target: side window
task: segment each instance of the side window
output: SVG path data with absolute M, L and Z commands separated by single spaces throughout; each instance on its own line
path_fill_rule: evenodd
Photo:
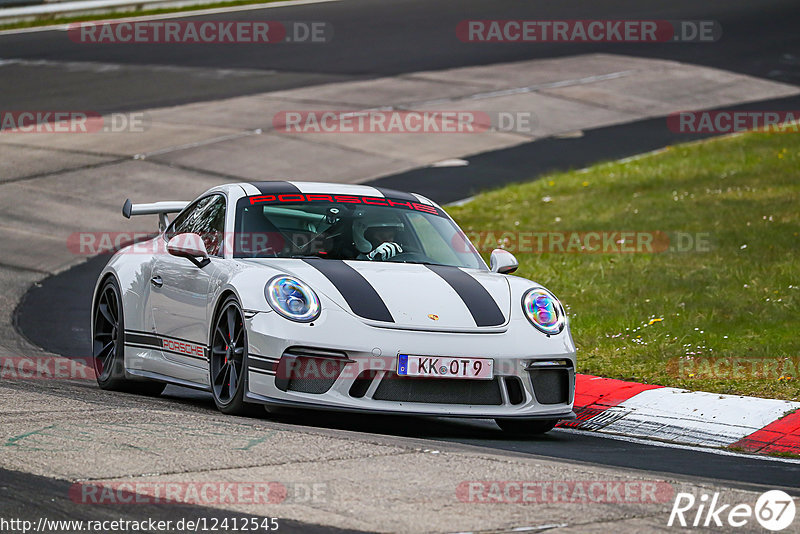
M 201 236 L 210 256 L 220 256 L 222 252 L 222 245 L 224 238 L 224 231 L 226 199 L 221 195 L 211 195 L 196 202 L 178 216 L 169 227 L 166 233 L 167 240 L 178 234 L 185 233 L 195 233 Z
M 209 202 L 201 208 L 199 216 L 193 220 L 190 231 L 201 236 L 204 242 L 210 256 L 221 256 L 222 252 L 222 246 L 224 239 L 224 233 L 226 202 L 225 196 L 219 195 L 215 195 L 209 198 Z
M 167 240 L 181 233 L 192 233 L 191 229 L 194 222 L 200 215 L 203 209 L 212 199 L 212 197 L 206 197 L 195 202 L 182 212 L 178 216 L 168 227 L 165 236 Z

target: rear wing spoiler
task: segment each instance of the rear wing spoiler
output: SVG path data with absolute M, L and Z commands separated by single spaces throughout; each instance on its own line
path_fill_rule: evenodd
M 172 213 L 178 213 L 184 209 L 189 203 L 188 201 L 165 201 L 143 204 L 132 204 L 131 199 L 126 199 L 122 209 L 123 216 L 127 218 L 138 215 L 150 215 L 157 214 L 159 217 L 159 227 L 160 231 L 164 231 L 169 223 L 167 214 Z

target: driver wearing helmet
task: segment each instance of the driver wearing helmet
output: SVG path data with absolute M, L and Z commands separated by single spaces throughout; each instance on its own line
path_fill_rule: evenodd
M 385 261 L 403 252 L 401 245 L 397 241 L 398 234 L 402 232 L 404 228 L 403 222 L 394 214 L 384 214 L 380 215 L 370 214 L 355 220 L 353 227 L 353 236 L 356 247 L 367 260 L 374 260 Z

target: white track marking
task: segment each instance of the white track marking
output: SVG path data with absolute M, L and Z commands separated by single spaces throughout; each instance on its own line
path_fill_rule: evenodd
M 473 196 L 462 199 L 446 204 L 446 207 L 456 207 L 465 205 L 473 201 L 476 198 Z
M 779 419 L 787 413 L 800 407 L 800 403 L 787 401 L 692 391 L 666 387 L 643 391 L 587 421 L 587 425 L 595 425 L 600 432 L 609 432 L 638 437 L 652 437 L 691 445 L 728 446 Z
M 447 167 L 455 167 L 468 166 L 470 161 L 464 159 L 456 158 L 437 161 L 429 166 L 436 168 Z

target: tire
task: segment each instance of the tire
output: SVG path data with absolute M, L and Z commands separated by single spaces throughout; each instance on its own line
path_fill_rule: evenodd
M 504 431 L 510 434 L 525 436 L 543 435 L 553 429 L 559 420 L 535 420 L 513 419 L 495 419 L 496 424 Z
M 101 287 L 93 315 L 93 327 L 92 352 L 96 379 L 100 388 L 106 390 L 131 392 L 152 396 L 159 396 L 167 385 L 159 382 L 139 380 L 135 381 L 126 379 L 124 357 L 124 316 L 118 283 L 115 278 L 109 277 Z
M 209 382 L 215 404 L 220 412 L 230 415 L 250 415 L 254 413 L 255 405 L 245 402 L 244 397 L 247 390 L 247 332 L 244 326 L 242 309 L 235 297 L 231 295 L 223 302 L 215 318 L 211 338 L 211 350 L 209 358 Z

